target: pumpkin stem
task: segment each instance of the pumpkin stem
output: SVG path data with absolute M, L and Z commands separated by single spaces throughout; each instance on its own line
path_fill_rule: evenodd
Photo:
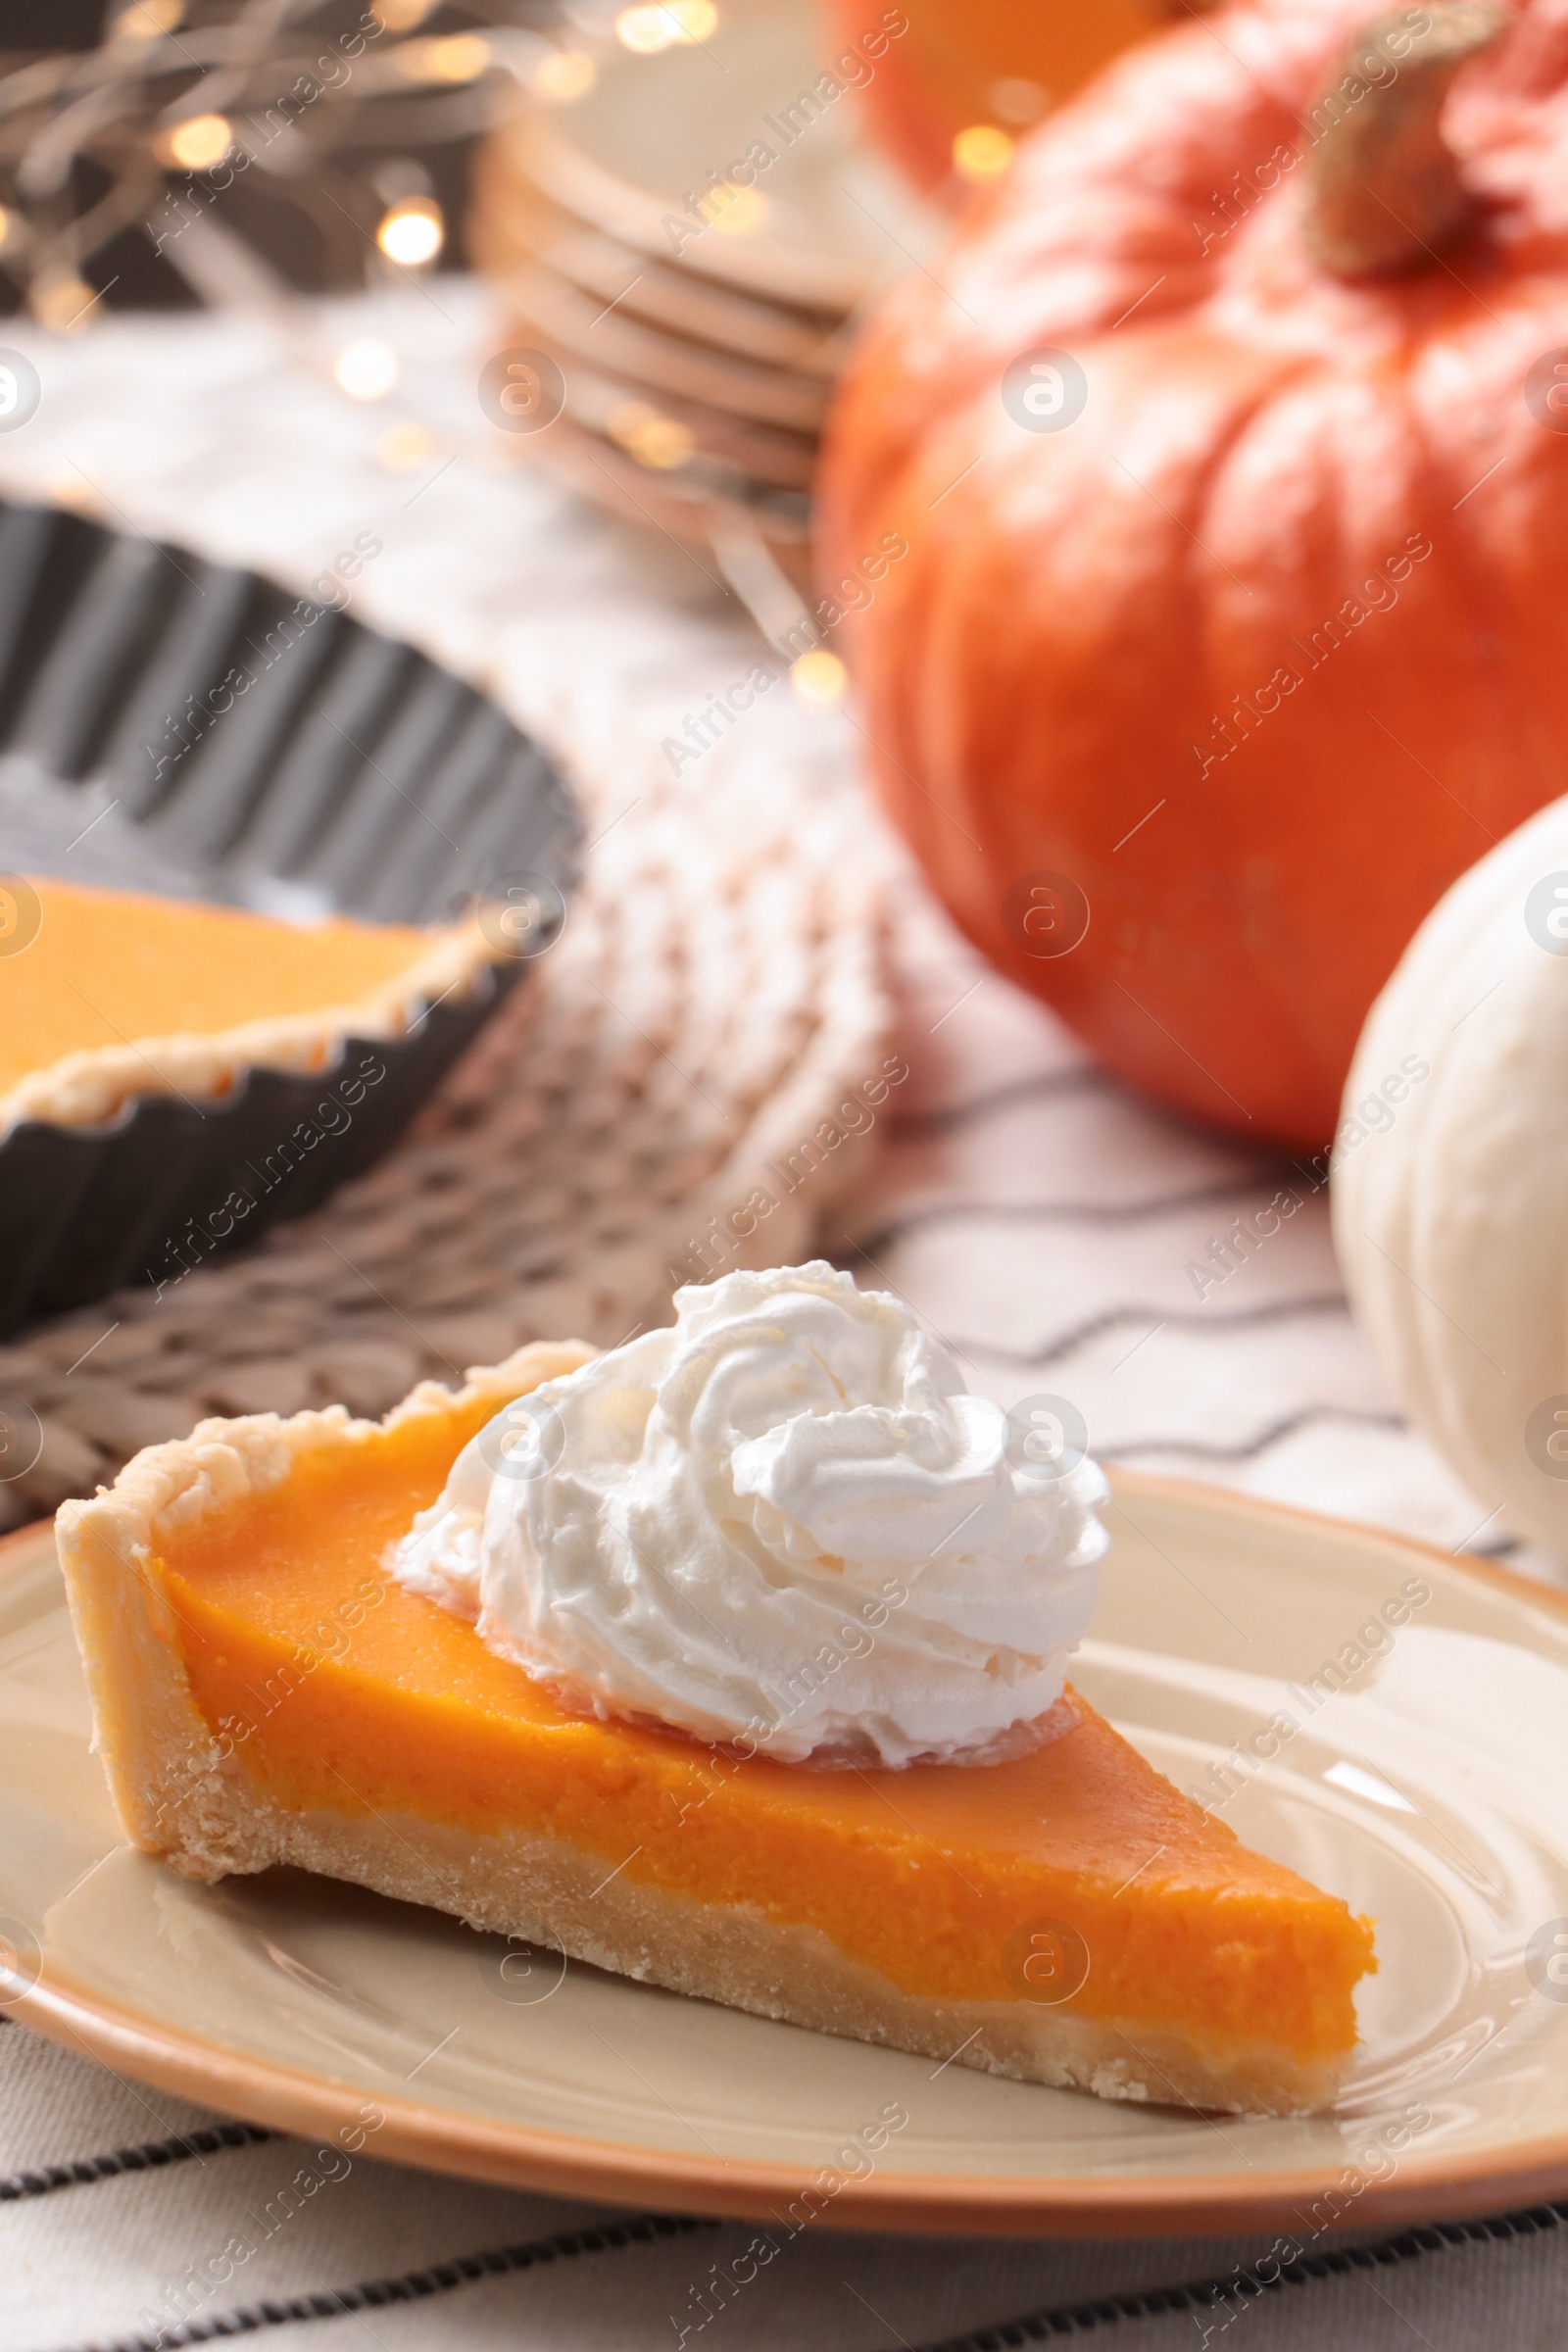
M 1453 76 L 1465 62 L 1492 44 L 1512 20 L 1511 12 L 1487 0 L 1439 0 L 1425 8 L 1426 29 L 1411 35 L 1408 13 L 1383 19 L 1368 27 L 1348 57 L 1345 76 L 1323 95 L 1304 126 L 1313 141 L 1303 239 L 1314 260 L 1334 274 L 1348 279 L 1404 273 L 1430 265 L 1471 225 L 1475 208 L 1460 179 L 1457 160 L 1441 136 L 1440 119 Z

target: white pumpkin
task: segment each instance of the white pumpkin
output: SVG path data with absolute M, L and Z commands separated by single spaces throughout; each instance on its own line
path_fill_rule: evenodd
M 1400 1402 L 1486 1507 L 1505 1507 L 1504 1525 L 1568 1558 L 1568 800 L 1559 800 L 1508 836 L 1451 888 L 1416 934 L 1366 1021 L 1347 1088 L 1332 1163 L 1334 1237 L 1353 1308 Z

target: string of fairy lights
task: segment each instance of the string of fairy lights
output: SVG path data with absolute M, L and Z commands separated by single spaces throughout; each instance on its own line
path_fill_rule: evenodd
M 143 248 L 205 297 L 213 281 L 214 224 L 228 256 L 236 230 L 288 281 L 290 255 L 308 247 L 316 284 L 340 287 L 437 267 L 450 236 L 449 206 L 422 158 L 477 136 L 527 93 L 548 100 L 579 97 L 594 79 L 593 40 L 609 35 L 640 53 L 705 37 L 718 19 L 712 0 L 664 0 L 613 10 L 597 0 L 112 0 L 96 46 L 0 56 L 0 271 L 21 307 L 57 331 L 75 331 L 122 279 L 144 278 Z

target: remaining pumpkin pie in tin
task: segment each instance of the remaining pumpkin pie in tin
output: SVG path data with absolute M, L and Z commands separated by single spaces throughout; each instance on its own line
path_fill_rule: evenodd
M 474 981 L 498 955 L 474 921 L 433 929 L 334 919 L 300 925 L 227 906 L 80 887 L 59 880 L 0 877 L 0 1134 L 28 1118 L 75 1128 L 103 1124 L 136 1097 L 166 1094 L 198 1101 L 226 1094 L 248 1069 L 319 1070 L 330 1064 L 345 1039 L 400 1036 L 426 1006 Z
M 111 1492 L 62 1509 L 59 1540 L 94 1706 L 97 1745 L 131 1838 L 198 1879 L 292 1863 L 448 1911 L 602 1967 L 800 2025 L 1106 2096 L 1262 2112 L 1309 2112 L 1332 2099 L 1355 2044 L 1354 1985 L 1373 1963 L 1370 1923 L 1239 1839 L 1165 1780 L 1068 1687 L 1025 1742 L 895 1768 L 864 1752 L 792 1761 L 783 1739 L 716 1741 L 607 1705 L 591 1663 L 574 1689 L 498 1647 L 505 1581 L 472 1606 L 410 1567 L 411 1541 L 429 1570 L 442 1539 L 455 1582 L 479 1554 L 469 1498 L 479 1455 L 517 1484 L 484 1522 L 485 1544 L 540 1507 L 569 1518 L 586 1471 L 551 1503 L 533 1470 L 595 1425 L 623 1464 L 679 1329 L 595 1358 L 580 1346 L 532 1346 L 456 1394 L 425 1384 L 381 1424 L 351 1421 L 342 1410 L 202 1423 L 190 1440 L 140 1454 Z M 712 1556 L 694 1585 L 674 1537 L 685 1469 L 705 1475 L 713 1410 L 667 1456 L 665 1556 L 644 1558 L 657 1523 L 612 1506 L 573 1522 L 583 1543 L 617 1527 L 620 1624 L 641 1618 L 640 1655 L 653 1657 L 661 1611 L 691 1627 L 687 1663 L 735 1620 Z M 934 1605 L 915 1566 L 876 1608 L 841 1606 L 875 1638 L 843 1645 L 861 1666 L 795 1674 L 812 1716 L 849 1702 L 856 1676 L 893 1675 L 914 1612 Z M 842 1465 L 852 1414 L 808 1405 L 799 1426 L 737 1444 L 734 1493 L 758 1492 L 783 1454 L 819 1440 Z M 777 1297 L 756 1294 L 740 1382 L 717 1398 L 722 1411 L 748 1411 Z M 910 1411 L 877 1405 L 859 1427 L 906 1455 L 922 1445 Z M 938 1559 L 936 1583 L 967 1604 L 989 1607 L 980 1569 Z M 983 1450 L 985 1400 L 963 1397 L 969 1463 Z M 668 1440 L 681 1380 L 658 1386 L 659 1446 Z M 819 1295 L 848 1278 L 806 1268 Z M 780 1696 L 770 1733 L 789 1729 L 790 1701 Z
M 297 924 L 220 905 L 0 874 L 0 1220 L 10 1245 L 0 1260 L 0 1337 L 135 1280 L 162 1291 L 218 1254 L 258 1239 L 282 1217 L 303 1215 L 386 1149 L 525 967 L 486 938 L 477 918 L 428 929 L 341 918 Z

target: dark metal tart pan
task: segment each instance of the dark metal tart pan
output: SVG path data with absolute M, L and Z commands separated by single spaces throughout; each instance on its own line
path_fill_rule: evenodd
M 0 1137 L 0 1336 L 141 1279 L 158 1286 L 311 1209 L 388 1148 L 560 926 L 574 876 L 582 829 L 562 773 L 492 701 L 414 648 L 255 574 L 56 510 L 0 502 L 0 880 L 29 872 L 303 918 L 332 912 L 370 922 L 442 923 L 473 906 L 526 897 L 533 928 L 497 925 L 499 961 L 389 1040 L 347 1039 L 332 1066 L 311 1074 L 253 1067 L 224 1095 L 193 1102 L 164 1092 L 134 1097 L 112 1122 L 91 1128 L 27 1119 Z

